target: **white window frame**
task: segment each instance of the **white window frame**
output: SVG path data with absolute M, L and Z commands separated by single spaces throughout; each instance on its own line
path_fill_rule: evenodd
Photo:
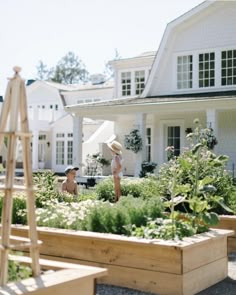
M 221 50 L 221 86 L 225 87 L 230 86 L 235 86 L 236 84 L 236 45 L 234 49 L 231 49 Z M 223 52 L 226 52 L 226 58 L 223 58 Z M 231 53 L 232 51 L 232 56 L 231 58 L 228 56 L 230 51 Z M 226 84 L 223 85 L 223 79 L 227 80 L 226 81 Z M 228 83 L 228 82 L 230 78 L 232 79 L 232 83 Z M 232 63 L 230 66 L 229 62 L 232 61 Z M 229 75 L 229 71 L 232 71 L 231 75 L 230 73 Z M 225 64 L 222 63 L 224 62 Z
M 177 56 L 176 65 L 176 73 L 177 77 L 176 79 L 177 81 L 176 86 L 178 90 L 192 89 L 193 87 L 193 68 L 194 70 L 193 63 L 193 54 L 190 54 L 186 55 L 179 55 Z
M 125 72 L 121 72 L 120 80 L 121 94 L 122 97 L 131 96 L 132 94 L 132 72 L 130 71 L 123 71 Z M 124 91 L 123 89 L 123 85 L 126 89 Z M 122 82 L 124 78 L 125 82 L 126 81 L 125 83 Z M 127 80 L 130 80 L 130 82 L 127 82 Z M 128 88 L 129 85 L 129 90 Z
M 145 87 L 145 70 L 139 70 L 134 72 L 135 86 L 135 95 L 138 95 L 142 94 L 143 91 Z
M 208 52 L 198 53 L 198 88 L 201 89 L 207 88 L 211 88 L 215 87 L 215 80 L 216 75 L 215 64 L 215 60 L 216 56 L 215 51 L 212 51 Z M 214 73 L 213 77 L 211 77 L 212 73 L 213 71 Z M 212 86 L 211 83 L 212 80 L 214 82 Z M 212 59 L 212 55 L 214 55 L 214 59 Z M 201 73 L 202 75 L 202 76 L 200 75 Z M 209 60 L 208 58 L 209 56 Z M 201 61 L 200 59 L 201 57 Z M 213 67 L 212 65 L 213 63 Z
M 167 162 L 167 154 L 166 150 L 167 146 L 167 128 L 171 126 L 180 126 L 180 152 L 182 152 L 185 142 L 184 119 L 180 119 L 178 120 L 161 120 L 160 123 L 160 147 L 162 150 L 162 156 L 163 162 Z

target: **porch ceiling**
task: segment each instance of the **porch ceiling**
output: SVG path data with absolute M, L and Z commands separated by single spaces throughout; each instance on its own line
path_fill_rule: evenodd
M 187 112 L 196 111 L 204 111 L 207 109 L 225 110 L 230 109 L 230 110 L 235 109 L 236 111 L 236 96 L 229 97 L 221 96 L 215 97 L 162 97 L 142 98 L 132 97 L 134 98 L 118 99 L 94 103 L 83 104 L 75 105 L 69 105 L 65 107 L 65 111 L 72 114 L 79 116 L 86 117 L 108 120 L 115 120 L 122 115 L 128 116 L 129 115 L 133 115 L 136 113 L 159 114 L 168 113 L 177 113 L 185 111 Z

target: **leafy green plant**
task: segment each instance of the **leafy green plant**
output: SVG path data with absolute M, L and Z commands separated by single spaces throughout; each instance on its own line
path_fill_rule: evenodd
M 223 177 L 223 180 L 230 188 L 231 184 L 230 179 L 225 171 L 225 167 L 228 157 L 223 155 L 216 156 L 213 152 L 209 150 L 205 139 L 200 135 L 204 133 L 197 125 L 194 133 L 187 136 L 190 142 L 190 149 L 185 151 L 177 158 L 171 159 L 168 164 L 164 165 L 159 175 L 159 179 L 163 186 L 160 186 L 167 198 L 165 204 L 170 211 L 170 216 L 173 228 L 175 228 L 176 220 L 176 208 L 179 204 L 182 211 L 190 213 L 192 214 L 188 216 L 188 220 L 191 220 L 192 227 L 196 228 L 196 232 L 200 232 L 208 229 L 209 226 L 217 225 L 219 218 L 215 210 L 216 207 L 220 207 L 227 211 L 231 211 L 226 205 L 224 201 L 225 188 L 220 185 Z M 175 235 L 173 231 L 173 236 Z
M 138 198 L 138 197 L 146 199 L 159 195 L 159 185 L 155 176 L 149 175 L 148 177 L 142 178 L 123 178 L 121 181 L 121 192 L 122 196 L 127 196 L 129 195 Z M 96 189 L 95 191 L 99 200 L 103 200 L 113 202 L 114 200 L 114 186 L 113 181 L 111 177 L 110 177 L 97 184 Z
M 98 204 L 98 206 L 93 207 L 86 216 L 83 225 L 86 226 L 82 229 L 91 231 L 109 233 L 130 235 L 132 230 L 132 225 L 140 226 L 146 224 L 149 218 L 153 218 L 160 217 L 163 209 L 163 205 L 159 198 L 153 198 L 148 200 L 138 199 L 129 196 L 127 197 L 122 197 L 117 203 L 113 204 L 106 202 L 102 202 Z
M 8 262 L 8 281 L 10 282 L 17 281 L 28 278 L 32 276 L 32 270 L 30 267 L 20 264 L 18 261 L 10 260 Z M 15 255 L 20 255 L 20 253 L 18 252 L 16 253 L 13 254 Z
M 15 224 L 26 224 L 27 220 L 26 211 L 26 196 L 22 193 L 18 193 L 13 196 L 12 219 L 12 223 Z M 3 193 L 0 197 L 0 215 L 2 214 L 3 198 L 4 197 Z M 24 212 L 24 214 L 20 214 L 23 212 Z
M 58 180 L 56 175 L 50 170 L 46 170 L 48 171 L 45 171 L 34 174 L 34 179 L 33 177 L 35 188 L 35 193 L 36 207 L 43 207 L 43 205 L 46 201 L 56 199 L 62 198 L 62 194 L 59 192 L 57 188 L 58 184 Z
M 93 200 L 89 200 L 78 202 L 73 202 L 69 203 L 65 202 L 60 202 L 56 200 L 50 200 L 44 203 L 44 208 L 36 208 L 36 218 L 38 226 L 44 226 L 56 228 L 71 229 L 78 230 L 82 229 L 82 224 L 85 217 L 91 208 L 99 205 L 99 201 Z

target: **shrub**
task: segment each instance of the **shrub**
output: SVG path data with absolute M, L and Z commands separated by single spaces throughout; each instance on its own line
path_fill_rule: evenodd
M 26 224 L 27 220 L 26 213 L 26 197 L 24 194 L 20 193 L 19 193 L 13 196 L 12 219 L 12 223 L 15 224 Z M 3 200 L 4 195 L 1 195 L 0 198 L 0 215 L 2 214 Z M 24 214 L 20 214 L 23 212 L 24 212 Z
M 155 218 L 161 215 L 162 209 L 163 211 L 163 206 L 159 198 L 153 198 L 148 200 L 138 199 L 137 199 L 130 196 L 126 197 L 122 197 L 116 204 L 112 204 L 108 202 L 99 203 L 98 205 L 90 209 L 88 213 L 85 218 L 83 225 L 86 227 L 82 228 L 85 230 L 99 232 L 109 233 L 130 235 L 131 233 L 132 225 L 134 224 L 138 226 L 145 225 L 149 218 Z
M 156 179 L 156 177 L 150 175 L 150 176 L 141 179 L 139 178 L 123 178 L 121 181 L 121 192 L 122 196 L 128 196 L 128 195 L 132 196 L 136 198 L 140 197 L 146 199 L 154 196 L 158 196 L 159 195 L 159 191 L 158 187 L 159 185 Z M 99 183 L 96 187 L 96 191 L 97 197 L 100 200 L 106 200 L 111 202 L 114 201 L 114 186 L 112 178 L 108 178 Z
M 96 206 L 99 201 L 89 200 L 78 202 L 74 202 L 68 203 L 64 202 L 60 202 L 57 200 L 50 200 L 45 202 L 43 208 L 37 208 L 36 210 L 37 226 L 45 226 L 57 228 L 70 229 L 78 230 L 82 229 L 82 224 L 85 217 L 91 207 Z
M 35 195 L 36 207 L 43 207 L 44 202 L 55 199 L 61 199 L 64 193 L 58 192 L 57 187 L 58 181 L 57 177 L 52 171 L 48 170 L 48 171 L 39 172 L 35 174 L 34 173 L 34 178 L 33 178 L 36 190 Z

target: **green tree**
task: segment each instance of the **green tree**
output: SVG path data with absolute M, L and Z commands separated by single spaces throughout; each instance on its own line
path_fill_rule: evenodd
M 108 80 L 112 78 L 114 78 L 114 71 L 113 67 L 110 62 L 111 61 L 109 61 L 105 63 L 105 68 L 103 73 L 105 76 L 107 81 Z M 112 61 L 118 60 L 122 58 L 121 57 L 117 49 L 115 49 L 115 55 Z
M 43 62 L 41 59 L 36 67 L 37 69 L 37 79 L 40 80 L 48 80 L 50 75 L 51 70 L 47 68 L 47 65 L 43 63 Z
M 38 77 L 42 80 L 52 80 L 50 81 L 66 84 L 72 84 L 89 81 L 88 80 L 88 78 L 89 74 L 85 66 L 78 56 L 77 56 L 72 52 L 68 52 L 65 56 L 60 59 L 56 66 L 50 69 L 48 69 L 46 65 L 41 61 L 40 60 L 39 64 L 37 68 L 38 72 Z

